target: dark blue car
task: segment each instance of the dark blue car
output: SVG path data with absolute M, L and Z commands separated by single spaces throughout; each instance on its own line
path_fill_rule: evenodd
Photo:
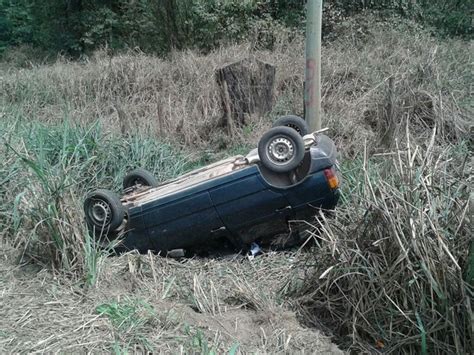
M 289 231 L 289 220 L 299 220 L 314 216 L 319 209 L 331 210 L 336 206 L 339 195 L 339 183 L 336 173 L 336 148 L 332 140 L 323 134 L 308 134 L 305 122 L 294 116 L 286 116 L 276 122 L 276 126 L 264 134 L 257 147 L 246 156 L 236 156 L 188 173 L 176 179 L 159 185 L 154 177 L 146 170 L 138 169 L 127 175 L 124 180 L 124 190 L 121 198 L 109 190 L 97 190 L 88 195 L 84 204 L 86 219 L 91 231 L 99 238 L 114 238 L 121 235 L 120 250 L 137 249 L 141 252 L 150 251 L 169 251 L 175 249 L 198 249 L 225 242 L 241 250 L 255 241 Z

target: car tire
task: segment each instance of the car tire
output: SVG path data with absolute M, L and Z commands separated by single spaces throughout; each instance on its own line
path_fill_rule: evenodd
M 293 128 L 282 126 L 275 127 L 266 132 L 261 138 L 258 145 L 258 151 L 261 163 L 270 170 L 277 173 L 284 173 L 289 172 L 294 169 L 300 164 L 304 157 L 305 149 L 303 138 Z
M 289 127 L 295 130 L 302 136 L 303 136 L 309 133 L 309 127 L 306 121 L 302 118 L 298 116 L 292 115 L 287 115 L 281 117 L 274 122 L 272 127 L 276 127 L 283 126 Z
M 111 191 L 103 189 L 99 189 L 88 194 L 84 202 L 84 209 L 86 220 L 89 226 L 94 228 L 98 231 L 114 231 L 122 225 L 125 215 L 125 210 L 118 195 Z
M 123 180 L 123 188 L 126 189 L 138 185 L 153 187 L 157 187 L 160 183 L 158 181 L 152 173 L 142 168 L 139 168 L 132 171 L 125 176 Z

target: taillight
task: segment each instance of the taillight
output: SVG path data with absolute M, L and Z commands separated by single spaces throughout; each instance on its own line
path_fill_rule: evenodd
M 335 189 L 338 188 L 339 184 L 339 181 L 335 172 L 333 168 L 331 169 L 326 169 L 324 170 L 324 174 L 328 183 L 328 184 L 331 189 Z

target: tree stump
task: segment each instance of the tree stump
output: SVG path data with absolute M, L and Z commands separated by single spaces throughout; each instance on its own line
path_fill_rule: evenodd
M 256 59 L 247 58 L 227 65 L 216 70 L 216 80 L 220 89 L 222 106 L 224 114 L 222 118 L 221 125 L 227 128 L 228 132 L 231 133 L 233 125 L 241 126 L 245 125 L 248 115 L 253 114 L 263 115 L 271 111 L 273 103 L 273 95 L 276 70 L 274 66 Z

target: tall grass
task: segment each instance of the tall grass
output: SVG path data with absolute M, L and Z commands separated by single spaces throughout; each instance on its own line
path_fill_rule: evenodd
M 61 122 L 66 114 L 75 123 L 88 124 L 100 120 L 105 131 L 119 132 L 126 137 L 138 131 L 154 137 L 168 138 L 191 147 L 226 148 L 230 142 L 255 142 L 271 120 L 283 114 L 303 114 L 302 92 L 304 77 L 304 38 L 297 35 L 287 36 L 284 31 L 271 52 L 256 49 L 250 44 L 236 45 L 218 49 L 206 55 L 188 51 L 174 53 L 169 61 L 135 52 L 111 57 L 100 51 L 83 62 L 68 62 L 60 58 L 55 64 L 24 69 L 13 69 L 2 73 L 0 83 L 0 100 L 5 113 L 13 109 L 25 117 L 45 122 Z M 363 142 L 367 138 L 371 147 L 379 146 L 389 119 L 399 122 L 407 115 L 411 115 L 421 132 L 435 123 L 455 140 L 468 134 L 466 110 L 469 106 L 470 98 L 466 89 L 470 84 L 470 56 L 467 43 L 461 40 L 444 41 L 432 38 L 429 34 L 410 22 L 378 23 L 373 16 L 366 14 L 361 18 L 344 21 L 339 26 L 339 38 L 323 49 L 323 102 L 324 122 L 342 150 L 351 156 L 363 149 Z M 252 55 L 277 67 L 274 109 L 268 117 L 250 117 L 246 135 L 235 132 L 233 137 L 227 137 L 217 125 L 223 115 L 218 86 L 215 82 L 214 69 L 226 64 Z M 389 90 L 388 79 L 393 77 L 393 89 Z M 394 133 L 389 131 L 389 141 Z
M 321 247 L 308 262 L 312 272 L 299 292 L 299 297 L 306 319 L 335 333 L 343 345 L 355 351 L 381 351 L 389 353 L 419 353 L 424 354 L 469 353 L 474 340 L 472 332 L 472 312 L 473 280 L 468 274 L 473 260 L 468 251 L 472 245 L 472 217 L 470 207 L 472 176 L 472 166 L 468 144 L 436 146 L 434 128 L 431 139 L 424 144 L 414 144 L 408 140 L 398 144 L 388 155 L 370 157 L 364 156 L 347 172 L 346 203 L 337 212 L 334 220 L 326 220 L 319 226 Z
M 100 124 L 93 124 L 86 128 L 75 125 L 66 120 L 61 124 L 45 124 L 38 122 L 29 122 L 23 119 L 8 119 L 0 122 L 0 131 L 2 140 L 1 153 L 4 158 L 0 171 L 0 225 L 4 227 L 0 233 L 3 241 L 12 244 L 24 251 L 24 256 L 67 272 L 84 274 L 89 283 L 93 283 L 97 273 L 99 253 L 95 241 L 89 238 L 83 220 L 82 206 L 83 198 L 88 190 L 102 187 L 120 191 L 121 180 L 128 170 L 141 166 L 153 171 L 159 180 L 165 180 L 180 174 L 192 166 L 194 161 L 169 144 L 141 136 L 125 139 L 104 132 Z

